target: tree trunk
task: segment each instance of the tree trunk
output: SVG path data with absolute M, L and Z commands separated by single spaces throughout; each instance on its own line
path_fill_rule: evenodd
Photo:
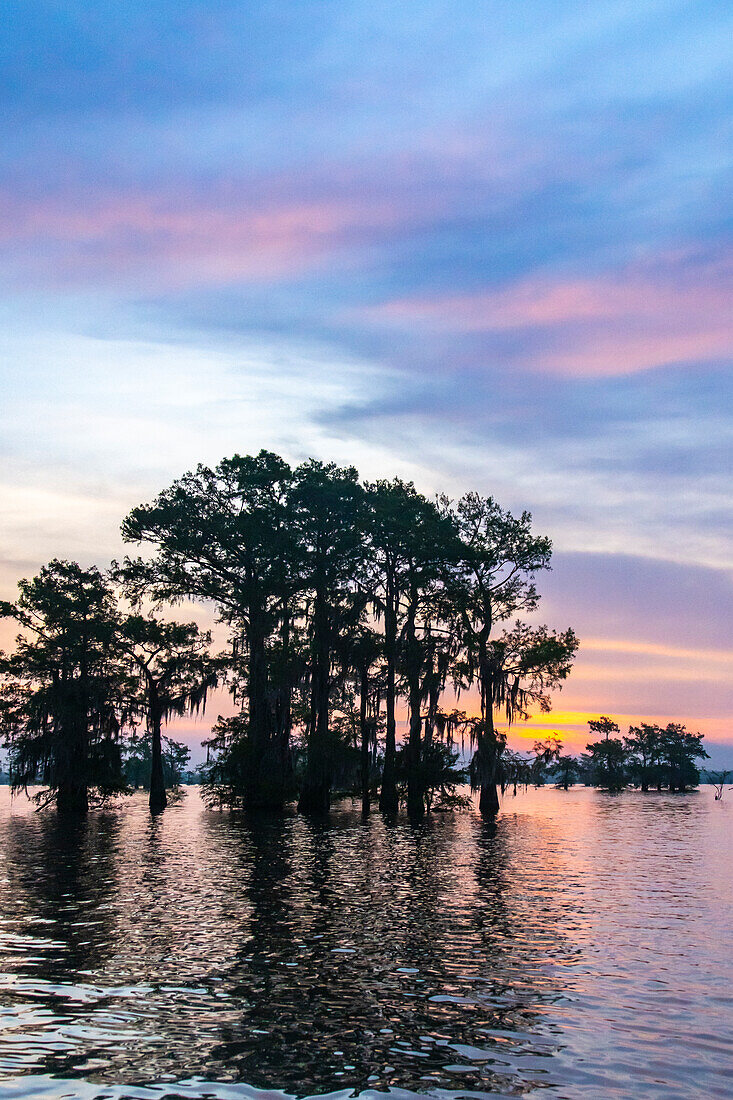
M 496 788 L 496 781 L 499 776 L 499 753 L 494 726 L 494 695 L 489 662 L 488 649 L 489 637 L 491 633 L 491 609 L 487 606 L 484 610 L 484 622 L 479 639 L 479 670 L 481 693 L 481 731 L 479 738 L 477 755 L 479 759 L 479 785 L 481 792 L 479 796 L 479 812 L 482 817 L 495 817 L 499 810 L 499 792 Z
M 273 736 L 270 705 L 268 698 L 268 686 L 265 613 L 261 606 L 251 604 L 249 608 L 247 635 L 249 654 L 248 697 L 249 723 L 249 766 L 244 777 L 246 808 L 256 810 L 281 810 L 285 795 L 285 780 L 280 752 Z
M 317 816 L 327 815 L 330 809 L 331 783 L 331 765 L 329 749 L 329 715 L 330 631 L 329 616 L 324 593 L 317 590 L 314 611 L 314 664 L 311 697 L 312 722 L 307 754 L 307 767 L 298 807 L 300 813 Z
M 280 687 L 277 694 L 275 721 L 275 728 L 277 767 L 282 778 L 283 794 L 291 782 L 290 740 L 292 728 L 292 674 L 290 666 L 290 612 L 286 609 L 281 628 L 281 638 L 286 676 L 286 680 Z
M 487 775 L 486 779 L 482 779 L 480 791 L 479 806 L 479 811 L 482 817 L 493 818 L 498 814 L 500 807 L 497 786 L 495 779 L 493 780 Z
M 367 669 L 365 665 L 361 670 L 360 689 L 360 725 L 361 747 L 361 806 L 363 815 L 367 816 L 370 811 L 370 734 L 368 720 L 368 691 L 369 685 Z
M 89 743 L 89 697 L 86 662 L 86 658 L 82 658 L 79 681 L 69 701 L 73 714 L 71 718 L 61 722 L 56 729 L 56 734 L 60 737 L 62 750 L 57 758 L 54 777 L 56 789 L 56 805 L 59 812 L 72 815 L 83 816 L 88 813 L 89 805 L 88 791 L 90 774 Z
M 386 697 L 386 729 L 385 752 L 379 807 L 381 812 L 390 815 L 396 813 L 398 808 L 398 797 L 395 770 L 396 738 L 395 706 L 396 652 L 397 618 L 393 595 L 389 592 L 385 614 L 385 651 L 387 670 Z
M 432 742 L 434 733 L 436 716 L 440 697 L 440 688 L 437 676 L 433 671 L 430 685 L 428 699 L 428 709 L 424 732 L 424 744 L 427 748 Z
M 88 782 L 90 775 L 89 742 L 89 695 L 86 651 L 85 649 L 80 664 L 80 675 L 77 685 L 67 685 L 67 692 L 71 687 L 71 698 L 67 698 L 67 704 L 72 712 L 72 717 L 62 720 L 55 731 L 61 740 L 60 751 L 57 757 L 54 777 L 56 789 L 56 804 L 58 812 L 71 815 L 84 816 L 89 810 Z
M 496 817 L 500 807 L 497 787 L 498 761 L 496 737 L 493 725 L 493 715 L 488 711 L 478 745 L 480 785 L 479 812 L 484 817 Z
M 420 694 L 418 686 L 417 692 L 410 692 L 410 728 L 408 746 L 408 814 L 413 818 L 421 818 L 425 812 L 424 794 L 421 773 L 421 741 L 422 723 L 420 713 Z
M 151 736 L 152 740 L 151 749 L 151 765 L 149 807 L 152 813 L 156 813 L 165 809 L 167 805 L 167 799 L 164 776 L 162 752 L 162 720 L 161 709 L 157 689 L 151 677 L 148 682 L 150 721 Z
M 481 682 L 482 704 L 482 726 L 478 744 L 480 785 L 479 812 L 483 817 L 494 818 L 500 810 L 497 786 L 498 768 L 498 747 L 493 720 L 493 686 L 489 672 L 488 660 L 486 654 L 486 645 L 488 638 L 488 631 L 485 625 L 481 640 Z
M 59 813 L 81 816 L 88 814 L 89 804 L 87 787 L 82 784 L 65 782 L 57 789 L 56 804 Z
M 419 643 L 415 634 L 414 611 L 412 607 L 408 616 L 406 629 L 407 671 L 410 717 L 408 748 L 408 792 L 407 807 L 409 816 L 415 820 L 424 816 L 425 810 L 424 795 L 421 778 L 421 736 L 422 732 L 421 707 L 421 686 L 420 682 L 421 658 Z

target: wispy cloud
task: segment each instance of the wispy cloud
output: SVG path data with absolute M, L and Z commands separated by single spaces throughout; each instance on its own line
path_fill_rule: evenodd
M 681 362 L 703 362 L 733 355 L 733 266 L 728 258 L 713 264 L 676 263 L 667 256 L 650 271 L 651 264 L 595 278 L 562 279 L 532 276 L 500 289 L 436 297 L 395 299 L 363 311 L 368 319 L 409 329 L 420 328 L 439 333 L 468 334 L 517 333 L 520 347 L 513 357 L 525 368 L 578 377 L 625 374 Z
M 135 286 L 159 290 L 240 281 L 271 281 L 320 267 L 333 254 L 358 245 L 376 231 L 383 233 L 402 224 L 406 212 L 385 198 L 329 197 L 275 201 L 233 196 L 215 202 L 213 195 L 126 192 L 81 200 L 79 196 L 20 200 L 6 195 L 0 202 L 0 243 L 7 249 L 7 263 L 25 280 L 32 276 L 40 285 L 66 283 L 87 284 L 94 276 L 109 283 L 131 280 Z

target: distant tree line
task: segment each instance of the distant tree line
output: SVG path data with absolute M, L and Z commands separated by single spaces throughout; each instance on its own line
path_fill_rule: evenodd
M 90 803 L 127 790 L 149 767 L 150 809 L 163 809 L 173 769 L 162 730 L 169 718 L 203 709 L 213 686 L 226 685 L 236 701 L 236 714 L 218 718 L 206 743 L 208 761 L 202 772 L 205 796 L 212 804 L 276 810 L 295 798 L 302 813 L 325 814 L 334 791 L 358 790 L 365 813 L 374 799 L 388 815 L 403 801 L 414 818 L 438 803 L 456 804 L 458 786 L 469 778 L 485 816 L 496 813 L 507 748 L 498 719 L 511 723 L 535 709 L 550 710 L 550 694 L 569 674 L 578 644 L 574 631 L 529 624 L 523 617 L 538 608 L 535 574 L 550 567 L 551 540 L 533 533 L 529 512 L 515 517 L 490 498 L 471 492 L 456 501 L 429 499 L 401 479 L 361 482 L 356 470 L 310 460 L 295 468 L 265 450 L 254 456 L 238 456 L 185 474 L 149 504 L 134 508 L 122 525 L 124 540 L 147 548 L 148 557 L 128 557 L 105 572 L 54 559 L 33 579 L 21 581 L 18 601 L 0 606 L 21 628 L 14 653 L 0 656 L 0 730 L 9 753 L 11 783 L 16 790 L 41 782 L 60 810 L 84 812 Z M 191 623 L 170 622 L 172 606 L 192 600 L 210 606 L 230 637 L 225 653 L 212 653 L 211 636 Z M 475 716 L 454 709 L 461 693 L 471 690 L 479 697 Z M 455 748 L 459 734 L 472 748 L 470 767 L 463 771 Z M 403 744 L 398 744 L 396 711 L 403 704 L 409 722 Z
M 698 785 L 701 777 L 696 761 L 709 758 L 702 744 L 702 734 L 688 732 L 683 724 L 669 723 L 664 727 L 646 723 L 629 727 L 628 734 L 622 738 L 612 735 L 621 733 L 618 724 L 610 717 L 602 716 L 588 722 L 590 731 L 597 739 L 587 744 L 585 753 L 577 757 L 563 754 L 563 744 L 557 734 L 535 742 L 531 755 L 506 751 L 503 761 L 503 786 L 540 786 L 549 781 L 566 790 L 579 782 L 615 793 L 633 786 L 644 792 L 657 791 L 684 792 Z M 722 787 L 729 773 L 711 774 L 711 781 Z

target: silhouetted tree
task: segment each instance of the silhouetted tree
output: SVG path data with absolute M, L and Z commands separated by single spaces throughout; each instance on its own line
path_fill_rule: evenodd
M 594 784 L 611 792 L 618 792 L 627 785 L 627 757 L 624 743 L 618 738 L 611 737 L 611 733 L 620 731 L 618 725 L 611 719 L 605 716 L 588 721 L 590 732 L 603 734 L 603 740 L 589 743 L 585 746 L 590 756 L 590 764 L 592 780 Z
M 571 755 L 559 755 L 556 762 L 555 775 L 556 785 L 562 789 L 567 790 L 575 783 L 582 773 L 582 765 L 579 760 Z
M 382 640 L 378 633 L 365 624 L 361 624 L 350 632 L 341 651 L 345 673 L 351 672 L 359 700 L 358 721 L 358 733 L 360 760 L 359 779 L 362 813 L 368 815 L 371 803 L 371 781 L 373 762 L 375 756 L 380 722 L 381 701 L 383 692 L 383 680 L 381 660 L 383 651 Z
M 292 667 L 289 650 L 293 592 L 296 587 L 297 556 L 289 497 L 293 474 L 288 465 L 280 457 L 264 450 L 256 456 L 237 456 L 222 461 L 213 469 L 203 466 L 177 480 L 151 504 L 133 509 L 122 525 L 125 541 L 152 544 L 156 552 L 152 562 L 126 562 L 128 583 L 156 601 L 175 601 L 190 597 L 214 603 L 220 619 L 232 629 L 232 660 L 243 683 L 243 714 L 239 729 L 246 742 L 238 754 L 247 760 L 235 777 L 246 786 L 242 794 L 250 806 L 280 807 L 287 793 L 292 683 L 289 678 Z M 278 666 L 283 678 L 275 679 L 269 651 L 280 646 Z
M 134 788 L 150 788 L 152 757 L 152 739 L 149 733 L 133 731 L 123 741 L 123 768 L 126 782 Z M 167 789 L 176 787 L 183 781 L 186 774 L 186 767 L 190 759 L 190 749 L 185 744 L 163 736 L 161 755 L 164 787 Z
M 458 549 L 454 524 L 445 507 L 441 507 L 418 494 L 411 495 L 405 518 L 409 523 L 409 532 L 405 540 L 404 595 L 403 623 L 400 639 L 400 666 L 403 672 L 409 709 L 409 731 L 407 745 L 407 809 L 411 817 L 420 818 L 426 810 L 426 793 L 423 787 L 423 777 L 428 774 L 422 765 L 423 743 L 422 705 L 433 680 L 440 674 L 435 662 L 436 636 L 445 599 L 441 583 L 458 554 Z
M 588 720 L 589 730 L 594 733 L 602 736 L 605 740 L 609 739 L 611 734 L 619 732 L 619 726 L 613 719 L 607 716 L 602 716 L 597 719 Z
M 533 747 L 532 779 L 536 786 L 543 785 L 547 774 L 553 765 L 559 761 L 563 742 L 555 735 L 551 735 L 543 740 L 535 740 Z
M 392 482 L 382 480 L 367 486 L 370 573 L 367 582 L 369 595 L 378 617 L 383 620 L 384 628 L 386 731 L 385 751 L 380 799 L 380 811 L 391 814 L 398 809 L 398 796 L 395 768 L 396 734 L 395 704 L 398 667 L 400 656 L 400 630 L 404 626 L 403 650 L 406 656 L 411 712 L 411 771 L 413 775 L 413 807 L 417 810 L 418 794 L 415 768 L 419 753 L 420 727 L 420 654 L 416 638 L 418 607 L 424 581 L 422 572 L 426 565 L 424 542 L 427 530 L 437 517 L 436 509 L 411 484 L 395 478 Z
M 461 546 L 461 560 L 454 592 L 456 614 L 459 618 L 462 646 L 465 652 L 464 668 L 456 678 L 466 686 L 475 684 L 479 690 L 480 718 L 474 729 L 476 752 L 472 775 L 474 783 L 480 791 L 480 813 L 492 817 L 498 810 L 497 784 L 500 780 L 500 760 L 506 739 L 497 733 L 494 723 L 494 709 L 507 692 L 500 656 L 491 646 L 491 637 L 495 626 L 520 612 L 535 610 L 538 600 L 533 578 L 537 571 L 548 568 L 551 555 L 551 540 L 531 534 L 531 515 L 525 511 L 518 519 L 502 509 L 491 497 L 485 498 L 475 493 L 467 493 L 457 504 L 454 511 Z
M 207 805 L 211 806 L 252 809 L 257 807 L 264 808 L 260 800 L 251 801 L 251 787 L 250 770 L 253 754 L 249 733 L 249 723 L 247 713 L 243 711 L 228 717 L 219 716 L 212 728 L 210 737 L 203 740 L 203 746 L 207 752 L 206 762 L 200 768 L 202 794 Z
M 630 726 L 628 733 L 623 740 L 627 755 L 627 765 L 629 776 L 640 785 L 642 791 L 647 792 L 650 786 L 661 783 L 660 765 L 662 749 L 661 729 L 656 725 L 641 723 L 638 727 Z
M 661 755 L 662 783 L 672 792 L 683 792 L 698 785 L 701 776 L 695 762 L 699 759 L 707 759 L 708 755 L 702 746 L 702 734 L 688 732 L 683 724 L 669 723 L 661 732 Z
M 151 811 L 157 812 L 165 808 L 167 802 L 163 763 L 162 726 L 170 718 L 204 710 L 208 692 L 217 685 L 222 663 L 210 656 L 211 632 L 201 632 L 195 623 L 182 623 L 165 621 L 152 615 L 130 614 L 123 619 L 120 628 L 121 645 L 131 659 L 133 678 L 137 679 L 151 744 L 151 769 L 149 781 L 149 804 Z
M 96 568 L 82 569 L 77 563 L 53 560 L 33 579 L 20 581 L 17 603 L 0 603 L 0 615 L 14 618 L 22 628 L 13 655 L 0 657 L 3 685 L 0 694 L 0 729 L 9 752 L 11 784 L 16 791 L 40 781 L 48 790 L 37 797 L 44 805 L 54 800 L 60 812 L 86 814 L 91 798 L 100 801 L 126 790 L 122 767 L 119 738 L 126 716 L 127 687 L 124 664 L 117 641 L 119 618 L 110 584 Z
M 722 799 L 723 791 L 726 782 L 729 782 L 733 773 L 727 770 L 715 772 L 708 772 L 708 781 L 713 784 L 715 791 L 714 799 L 717 801 Z
M 422 639 L 423 653 L 423 670 L 422 693 L 426 706 L 424 718 L 424 743 L 429 745 L 438 730 L 441 698 L 461 648 L 461 637 L 452 600 L 453 588 L 451 584 L 434 595 L 427 605 Z M 447 729 L 442 719 L 441 734 Z M 464 724 L 461 728 L 465 731 L 468 727 Z
M 310 717 L 307 744 L 307 765 L 298 806 L 300 812 L 321 815 L 329 812 L 333 748 L 329 723 L 332 653 L 343 630 L 357 627 L 364 604 L 363 597 L 356 599 L 356 582 L 361 573 L 364 553 L 364 495 L 355 468 L 343 469 L 311 460 L 296 470 L 291 495 L 291 519 L 299 551 L 301 591 L 308 597 L 308 634 L 310 654 Z
M 496 730 L 493 718 L 494 710 L 502 712 L 509 725 L 518 720 L 527 720 L 533 707 L 547 713 L 551 708 L 550 692 L 560 686 L 569 674 L 579 641 L 571 629 L 562 632 L 550 631 L 546 626 L 532 627 L 518 621 L 511 630 L 506 630 L 495 640 L 486 643 L 482 660 L 483 666 L 482 678 L 489 691 L 485 711 L 472 730 L 477 747 L 477 761 L 474 772 L 474 784 L 485 789 L 482 813 L 491 816 L 498 807 L 498 794 L 496 788 L 502 777 L 501 757 L 506 743 L 506 734 Z
M 360 486 L 356 472 L 309 460 L 294 471 L 276 455 L 264 451 L 255 457 L 235 457 L 185 475 L 149 505 L 133 509 L 122 527 L 125 539 L 154 546 L 153 561 L 127 561 L 125 568 L 132 588 L 154 602 L 196 599 L 213 602 L 233 637 L 228 681 L 242 705 L 241 714 L 217 723 L 208 742 L 207 780 L 216 799 L 278 807 L 289 794 L 291 735 L 298 741 L 301 811 L 325 814 L 329 805 L 334 759 L 343 761 L 342 744 L 355 748 L 356 696 L 359 703 L 362 803 L 368 806 L 370 778 L 382 697 L 384 701 L 385 741 L 379 808 L 391 814 L 399 804 L 395 769 L 397 696 L 403 693 L 410 713 L 407 745 L 408 809 L 414 817 L 425 811 L 421 758 L 437 733 L 440 699 L 449 677 L 457 688 L 478 687 L 481 716 L 470 724 L 477 752 L 473 775 L 481 790 L 481 813 L 495 813 L 505 737 L 494 729 L 494 710 L 522 716 L 530 700 L 545 708 L 549 693 L 567 674 L 577 642 L 572 633 L 523 632 L 520 624 L 497 640 L 493 630 L 512 616 L 537 607 L 534 572 L 549 567 L 550 541 L 532 534 L 529 513 L 516 519 L 490 499 L 468 493 L 454 508 L 445 498 L 430 502 L 410 484 L 397 479 Z M 378 685 L 370 685 L 370 666 L 349 657 L 350 638 L 377 625 L 383 663 Z
M 458 793 L 458 788 L 470 782 L 468 769 L 459 765 L 460 753 L 450 745 L 435 739 L 423 746 L 419 764 L 421 774 L 419 779 L 425 811 L 455 809 L 465 807 L 470 804 L 470 799 L 464 794 Z M 409 742 L 397 750 L 396 765 L 399 791 L 405 801 L 409 799 L 410 772 L 413 766 L 410 760 Z
M 500 780 L 502 796 L 508 788 L 512 787 L 513 795 L 516 796 L 518 787 L 527 788 L 532 780 L 532 761 L 522 753 L 505 748 L 502 754 Z

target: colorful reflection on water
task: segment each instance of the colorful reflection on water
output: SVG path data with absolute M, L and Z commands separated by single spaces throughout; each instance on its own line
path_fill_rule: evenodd
M 204 809 L 194 788 L 158 819 L 151 820 L 141 793 L 75 827 L 0 790 L 0 1093 L 9 1097 L 215 1097 L 377 1095 L 600 1097 L 730 1097 L 733 1093 L 733 943 L 730 932 L 733 799 L 715 804 L 710 787 L 688 796 L 543 789 L 508 798 L 496 826 L 485 825 L 475 814 L 439 815 L 422 826 L 386 825 L 377 814 L 365 823 L 348 802 L 336 809 L 327 825 L 290 817 L 252 822 Z

